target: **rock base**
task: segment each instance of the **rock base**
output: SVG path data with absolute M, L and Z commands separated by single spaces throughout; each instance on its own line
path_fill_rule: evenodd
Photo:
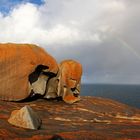
M 8 102 L 0 101 L 0 138 L 7 139 L 14 139 L 16 140 L 20 138 L 20 140 L 47 140 L 51 139 L 54 135 L 58 135 L 62 138 L 66 140 L 95 140 L 93 139 L 102 140 L 121 140 L 140 139 L 140 110 L 114 101 L 112 100 L 94 97 L 81 97 L 81 101 L 78 102 L 71 105 L 67 104 L 62 101 L 55 101 L 57 100 L 49 101 L 41 99 L 35 101 L 22 103 Z M 29 105 L 39 115 L 42 120 L 42 124 L 40 130 L 29 130 L 13 126 L 7 122 L 7 120 L 13 110 L 17 110 L 21 108 L 26 105 Z

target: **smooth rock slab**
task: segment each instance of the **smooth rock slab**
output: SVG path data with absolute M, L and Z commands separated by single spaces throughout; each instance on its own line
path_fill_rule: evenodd
M 22 127 L 22 128 L 35 129 L 39 129 L 39 128 L 41 125 L 41 120 L 38 116 L 33 110 L 30 106 L 27 105 L 25 106 L 19 110 L 14 110 L 11 114 L 10 118 L 8 120 L 9 123 L 15 126 Z

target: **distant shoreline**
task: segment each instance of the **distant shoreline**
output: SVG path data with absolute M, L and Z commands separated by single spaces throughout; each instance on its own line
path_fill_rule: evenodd
M 131 106 L 138 108 L 140 108 L 140 103 L 139 105 L 140 99 L 140 85 L 135 85 L 119 84 L 82 84 L 81 87 L 81 95 L 88 96 L 92 96 L 106 98 L 112 99 L 114 100 L 128 105 Z

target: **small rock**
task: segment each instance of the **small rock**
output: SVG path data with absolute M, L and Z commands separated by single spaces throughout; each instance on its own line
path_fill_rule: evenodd
M 16 126 L 24 128 L 33 129 L 39 129 L 39 128 L 41 125 L 41 120 L 38 116 L 33 110 L 30 106 L 27 105 L 25 106 L 19 110 L 14 110 L 11 114 L 10 118 L 8 120 L 9 123 Z

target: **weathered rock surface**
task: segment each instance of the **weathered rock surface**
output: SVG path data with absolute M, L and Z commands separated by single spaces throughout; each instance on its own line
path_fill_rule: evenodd
M 19 110 L 16 110 L 12 111 L 10 118 L 8 120 L 9 123 L 15 126 L 21 127 L 23 128 L 34 129 L 38 129 L 41 125 L 41 120 L 38 115 L 34 112 L 30 106 L 27 105 L 25 106 Z
M 48 82 L 47 84 L 46 93 L 44 97 L 48 99 L 58 97 L 62 97 L 63 100 L 67 103 L 71 104 L 80 100 L 79 94 L 80 94 L 81 79 L 82 73 L 82 65 L 78 62 L 74 60 L 68 59 L 70 60 L 63 60 L 59 65 L 59 71 L 56 77 L 51 78 Z
M 4 139 L 25 140 L 48 140 L 53 137 L 51 136 L 58 135 L 66 140 L 95 140 L 93 139 L 100 140 L 136 140 L 140 139 L 140 110 L 108 99 L 99 98 L 91 97 L 81 97 L 81 101 L 78 102 L 71 105 L 67 104 L 62 101 L 58 101 L 54 100 L 52 101 L 48 101 L 41 99 L 35 101 L 22 103 L 8 102 L 0 101 L 0 138 Z M 35 110 L 42 120 L 42 124 L 40 130 L 32 130 L 20 128 L 13 126 L 7 122 L 11 112 L 18 109 L 26 105 L 29 105 Z
M 20 101 L 24 99 L 25 99 L 31 95 L 31 91 L 38 92 L 42 95 L 45 91 L 40 90 L 39 88 L 41 85 L 41 89 L 45 89 L 44 85 L 46 85 L 46 80 L 50 77 L 49 75 L 45 76 L 42 72 L 48 72 L 52 74 L 57 74 L 58 70 L 58 66 L 56 60 L 49 54 L 43 49 L 35 45 L 29 44 L 17 44 L 11 43 L 1 44 L 0 42 L 0 100 L 13 101 Z M 37 81 L 38 77 L 43 80 L 41 80 Z M 34 83 L 36 80 L 37 84 Z
M 71 104 L 75 102 L 80 100 L 79 93 L 80 95 L 80 87 L 82 72 L 82 65 L 78 62 L 74 60 L 65 60 L 61 62 L 59 66 L 60 72 L 60 82 L 61 80 L 60 85 L 61 89 L 60 93 L 57 94 L 61 94 L 63 93 L 62 97 L 65 102 Z

